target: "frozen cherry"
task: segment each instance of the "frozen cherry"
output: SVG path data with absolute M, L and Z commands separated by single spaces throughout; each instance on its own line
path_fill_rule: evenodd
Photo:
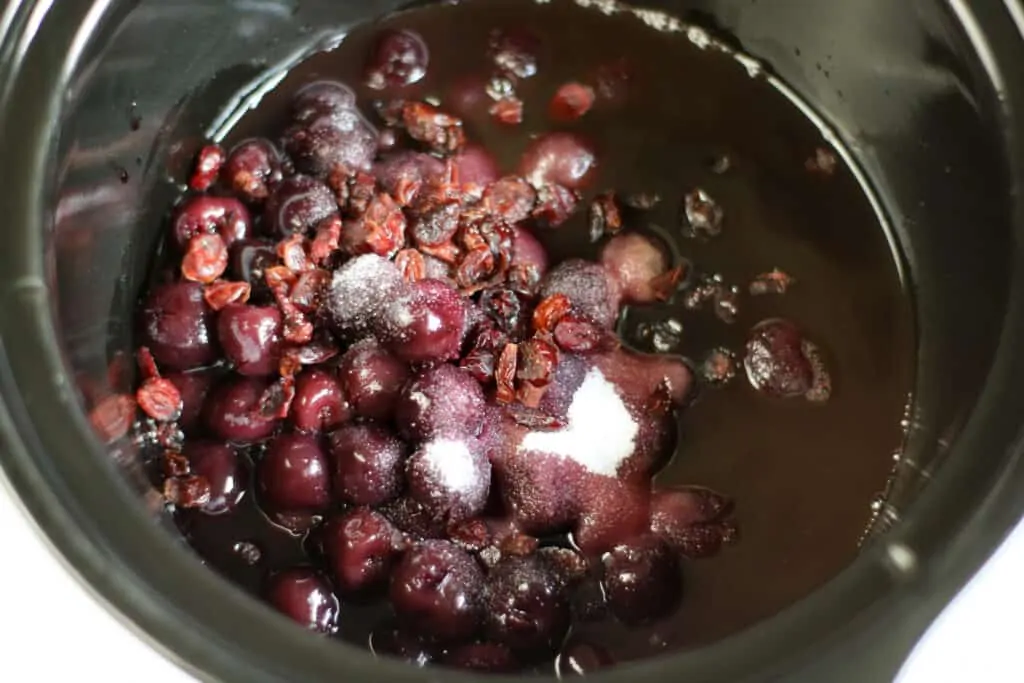
M 181 414 L 178 420 L 178 424 L 186 433 L 191 431 L 197 427 L 205 399 L 213 383 L 213 374 L 208 371 L 169 374 L 165 377 L 176 386 L 180 394 L 182 402 Z
M 368 170 L 377 150 L 379 135 L 355 105 L 355 99 L 351 89 L 341 83 L 319 82 L 308 86 L 299 92 L 293 103 L 293 125 L 286 130 L 283 136 L 284 148 L 300 172 L 323 177 L 335 171 L 349 172 Z
M 440 641 L 452 641 L 467 638 L 475 632 L 481 620 L 481 601 L 484 583 L 483 572 L 474 559 L 467 553 L 448 541 L 434 540 L 422 542 L 408 551 L 392 573 L 390 591 L 392 606 L 401 621 L 417 632 Z
M 540 48 L 539 39 L 523 27 L 511 28 L 497 29 L 492 32 L 489 38 L 489 54 L 495 66 L 519 78 L 529 78 L 537 74 L 538 64 L 538 55 Z
M 814 381 L 814 369 L 803 349 L 804 338 L 799 329 L 791 322 L 779 318 L 760 323 L 752 329 L 747 342 L 744 365 L 750 384 L 757 390 L 769 396 L 782 397 L 793 397 L 804 396 L 812 388 Z
M 714 556 L 727 543 L 732 541 L 736 533 L 736 525 L 730 520 L 724 518 L 731 512 L 732 504 L 728 498 L 710 489 L 699 487 L 683 487 L 675 489 L 655 491 L 651 501 L 650 528 L 652 533 L 662 538 L 677 552 L 691 559 Z
M 659 286 L 659 280 L 669 271 L 669 262 L 665 248 L 657 243 L 651 238 L 639 233 L 631 232 L 620 234 L 612 238 L 604 247 L 601 254 L 601 263 L 621 286 L 622 297 L 625 302 L 639 304 L 652 303 L 672 293 Z
M 425 76 L 429 61 L 429 51 L 422 37 L 413 30 L 384 30 L 379 36 L 367 61 L 364 73 L 364 81 L 371 89 L 380 90 L 389 87 L 402 87 L 416 83 Z
M 337 496 L 346 502 L 358 505 L 380 505 L 394 499 L 401 493 L 405 452 L 405 445 L 382 426 L 371 424 L 345 425 L 330 435 L 329 444 L 334 474 L 334 489 Z
M 483 423 L 484 407 L 484 396 L 479 383 L 465 371 L 452 365 L 444 364 L 422 371 L 403 390 L 395 409 L 395 422 L 404 438 L 413 441 L 421 441 L 440 436 L 457 437 L 466 435 L 473 436 L 479 433 Z
M 397 356 L 409 362 L 424 362 L 449 360 L 457 357 L 463 337 L 466 317 L 466 305 L 459 293 L 447 283 L 434 280 L 423 280 L 412 285 L 412 295 L 398 298 L 383 311 L 383 319 L 378 333 L 381 338 Z
M 562 583 L 553 571 L 536 557 L 509 557 L 501 561 L 492 571 L 488 578 L 485 594 L 485 626 L 488 637 L 519 651 L 555 651 L 566 635 L 570 624 L 569 602 Z
M 303 175 L 294 175 L 284 180 L 275 188 L 266 201 L 264 212 L 264 220 L 265 230 L 277 237 L 285 237 L 294 233 L 303 233 L 313 228 L 323 220 L 337 212 L 337 203 L 334 195 L 325 184 L 314 178 Z
M 356 414 L 374 420 L 389 420 L 394 413 L 396 401 L 409 376 L 408 365 L 394 356 L 371 337 L 352 346 L 341 358 L 338 367 L 338 377 L 347 398 Z
M 478 145 L 469 145 L 453 158 L 460 183 L 464 186 L 476 186 L 481 193 L 485 187 L 497 181 L 500 176 L 498 162 L 486 149 Z
M 402 534 L 380 513 L 364 508 L 358 508 L 327 521 L 322 530 L 322 545 L 335 585 L 344 594 L 371 594 L 386 587 L 388 577 L 403 548 Z
M 302 434 L 287 434 L 276 437 L 268 446 L 258 468 L 258 479 L 263 500 L 274 512 L 317 512 L 328 506 L 331 501 L 329 462 L 316 437 Z
M 435 518 L 449 522 L 457 522 L 474 516 L 481 512 L 487 503 L 491 476 L 491 464 L 473 440 L 439 438 L 426 443 L 410 457 L 406 465 L 406 473 L 409 495 L 423 506 L 427 513 Z
M 269 379 L 237 377 L 226 381 L 209 393 L 203 408 L 203 417 L 207 426 L 213 434 L 223 439 L 239 443 L 250 443 L 263 440 L 272 435 L 277 427 L 277 420 L 271 415 L 264 415 L 260 409 L 260 402 L 270 385 Z
M 536 139 L 524 152 L 520 165 L 520 174 L 537 188 L 554 184 L 571 189 L 578 189 L 586 185 L 592 178 L 596 169 L 596 155 L 590 144 L 574 134 L 563 132 L 547 133 Z
M 202 285 L 190 281 L 159 285 L 150 292 L 141 312 L 142 344 L 149 348 L 160 367 L 173 370 L 186 370 L 211 363 L 218 358 L 212 332 L 212 311 L 204 299 Z
M 353 108 L 356 104 L 356 97 L 352 89 L 340 82 L 324 80 L 311 83 L 300 89 L 296 94 L 292 103 L 292 120 L 300 124 L 310 124 L 320 118 L 331 115 L 339 111 Z
M 235 449 L 228 444 L 204 441 L 188 441 L 183 453 L 189 462 L 191 473 L 201 477 L 209 484 L 210 498 L 200 509 L 207 514 L 221 514 L 233 510 L 245 494 L 247 474 L 244 462 Z
M 601 265 L 579 259 L 571 259 L 561 263 L 550 271 L 541 283 L 539 292 L 542 299 L 557 294 L 564 294 L 570 301 L 574 310 L 606 328 L 611 328 L 617 320 L 622 296 L 620 286 L 617 280 L 613 279 Z
M 235 371 L 242 375 L 257 376 L 266 376 L 277 372 L 281 346 L 282 316 L 280 310 L 273 306 L 255 306 L 243 304 L 230 304 L 220 312 L 217 327 L 220 344 L 226 356 L 234 365 Z
M 266 599 L 270 605 L 305 628 L 325 634 L 333 633 L 337 629 L 339 613 L 339 603 L 325 578 L 312 569 L 298 568 L 277 573 L 270 578 L 265 593 Z
M 280 152 L 271 141 L 261 138 L 256 138 L 242 141 L 231 151 L 225 164 L 221 170 L 221 179 L 233 192 L 244 200 L 253 204 L 260 203 L 265 200 L 273 188 L 282 178 L 282 165 Z
M 548 256 L 544 247 L 528 229 L 517 225 L 514 230 L 512 261 L 514 267 L 532 268 L 538 280 L 546 274 L 548 266 Z
M 492 673 L 513 673 L 519 670 L 520 666 L 511 650 L 504 645 L 493 643 L 475 643 L 461 646 L 450 651 L 441 662 L 446 666 L 459 669 Z
M 679 558 L 663 540 L 655 536 L 646 535 L 617 546 L 603 558 L 604 572 L 604 586 L 609 606 L 613 613 L 626 624 L 641 623 L 666 616 L 678 606 L 682 591 L 682 578 Z
M 319 432 L 332 429 L 348 421 L 352 416 L 352 409 L 337 379 L 332 373 L 312 367 L 299 374 L 296 380 L 295 394 L 290 413 L 292 422 L 297 430 L 307 432 Z
M 219 234 L 226 246 L 230 247 L 236 240 L 245 239 L 250 234 L 251 220 L 248 209 L 238 200 L 233 198 L 199 195 L 192 197 L 179 207 L 172 224 L 173 241 L 182 250 L 186 249 L 191 239 L 197 235 L 214 233 Z
M 359 339 L 376 326 L 383 310 L 397 298 L 406 297 L 407 287 L 394 263 L 375 254 L 366 254 L 350 260 L 334 272 L 326 304 L 328 318 L 338 335 L 351 339 Z

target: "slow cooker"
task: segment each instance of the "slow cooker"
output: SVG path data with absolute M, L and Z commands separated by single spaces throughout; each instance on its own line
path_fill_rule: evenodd
M 473 675 L 410 667 L 304 633 L 202 567 L 163 517 L 133 451 L 104 448 L 88 426 L 77 378 L 105 366 L 113 350 L 131 350 L 132 313 L 157 237 L 159 214 L 179 192 L 173 182 L 225 105 L 261 95 L 244 87 L 272 66 L 291 63 L 344 33 L 345 28 L 399 8 L 403 2 L 314 0 L 219 1 L 91 0 L 53 2 L 8 0 L 0 13 L 0 151 L 6 247 L 0 251 L 0 425 L 3 472 L 35 520 L 80 578 L 162 650 L 204 680 L 229 682 L 475 680 Z M 907 425 L 907 444 L 870 539 L 854 562 L 820 590 L 752 628 L 703 648 L 625 665 L 594 676 L 599 681 L 857 681 L 888 681 L 936 614 L 997 546 L 1024 509 L 1021 429 L 1016 407 L 1024 401 L 1024 281 L 1024 205 L 1024 7 L 1016 0 L 870 0 L 824 3 L 807 0 L 646 0 L 642 5 L 700 24 L 756 55 L 830 124 L 876 192 L 907 263 L 916 312 L 917 382 Z

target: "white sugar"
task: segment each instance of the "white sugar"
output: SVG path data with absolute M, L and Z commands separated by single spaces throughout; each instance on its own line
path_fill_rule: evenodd
M 621 464 L 633 454 L 639 427 L 614 387 L 597 368 L 590 370 L 573 396 L 567 412 L 567 427 L 556 431 L 536 431 L 528 433 L 520 443 L 519 450 L 546 453 L 575 461 L 592 473 L 611 477 L 615 476 Z
M 457 492 L 468 492 L 480 486 L 479 468 L 469 447 L 464 441 L 449 439 L 438 439 L 424 445 L 422 458 L 434 480 L 445 490 Z
M 379 315 L 379 308 L 392 299 L 401 283 L 401 276 L 393 263 L 377 255 L 367 254 L 350 260 L 334 272 L 330 293 L 331 311 L 337 321 L 344 326 L 364 324 L 373 316 Z

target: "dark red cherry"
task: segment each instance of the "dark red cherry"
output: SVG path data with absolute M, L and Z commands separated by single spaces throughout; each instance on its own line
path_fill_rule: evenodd
M 443 364 L 420 372 L 402 391 L 395 410 L 395 422 L 401 434 L 408 440 L 417 442 L 440 436 L 457 437 L 477 435 L 481 430 L 484 414 L 484 395 L 479 383 L 466 371 L 449 364 Z
M 520 165 L 519 173 L 537 188 L 554 184 L 571 189 L 578 189 L 586 185 L 592 178 L 596 170 L 596 155 L 591 145 L 575 134 L 563 132 L 556 132 L 543 135 L 535 140 L 524 153 Z
M 277 427 L 277 421 L 274 417 L 265 415 L 260 409 L 260 400 L 271 385 L 268 379 L 236 377 L 226 381 L 212 390 L 207 398 L 203 408 L 203 420 L 213 434 L 223 439 L 238 443 L 251 443 L 264 440 L 273 434 Z
M 276 238 L 285 237 L 295 233 L 304 233 L 313 229 L 323 220 L 336 213 L 338 208 L 335 196 L 325 184 L 314 178 L 303 175 L 295 175 L 281 181 L 267 199 L 264 210 L 264 229 Z
M 265 591 L 265 597 L 268 603 L 280 612 L 305 628 L 325 634 L 330 634 L 337 630 L 340 607 L 337 597 L 332 593 L 330 586 L 323 576 L 311 569 L 299 568 L 279 572 L 271 577 Z
M 374 338 L 367 338 L 349 348 L 340 360 L 338 368 L 338 379 L 353 409 L 358 415 L 377 420 L 389 420 L 394 413 L 396 401 L 409 376 L 409 366 L 379 344 Z
M 204 478 L 210 487 L 210 500 L 200 508 L 205 513 L 215 515 L 229 512 L 234 509 L 244 496 L 247 486 L 248 472 L 245 462 L 236 449 L 225 443 L 191 440 L 186 443 L 183 453 L 189 462 L 192 474 Z
M 400 621 L 416 632 L 440 641 L 457 641 L 468 637 L 476 631 L 481 619 L 481 599 L 484 581 L 483 573 L 476 561 L 467 553 L 448 541 L 423 541 L 407 552 L 392 574 L 390 592 L 392 605 Z
M 620 619 L 629 624 L 646 622 L 667 616 L 678 606 L 682 593 L 682 578 L 679 558 L 664 540 L 652 535 L 646 535 L 617 546 L 603 558 L 604 572 L 604 587 L 610 609 Z
M 149 348 L 160 367 L 169 370 L 187 370 L 211 363 L 218 358 L 211 327 L 213 312 L 204 300 L 202 284 L 190 282 L 177 282 L 157 286 L 149 293 L 140 315 L 142 330 L 142 344 Z
M 327 507 L 331 501 L 329 460 L 314 435 L 286 434 L 277 437 L 270 443 L 258 467 L 258 480 L 264 502 L 275 512 L 317 512 Z
M 218 318 L 218 336 L 221 347 L 229 361 L 234 364 L 235 371 L 242 375 L 255 376 L 267 376 L 277 372 L 280 358 L 282 325 L 282 314 L 277 306 L 255 306 L 244 304 L 230 304 L 220 311 Z
M 291 407 L 290 416 L 293 424 L 297 430 L 307 432 L 318 432 L 330 430 L 346 422 L 351 419 L 353 411 L 336 377 L 331 372 L 315 368 L 305 369 L 297 378 L 295 396 Z
M 230 153 L 220 173 L 223 182 L 240 198 L 252 204 L 258 204 L 265 200 L 274 186 L 283 179 L 281 153 L 271 141 L 261 138 L 254 138 L 239 143 Z
M 380 34 L 367 60 L 364 72 L 364 81 L 371 88 L 379 90 L 389 87 L 403 87 L 418 82 L 425 76 L 429 62 L 429 51 L 422 37 L 416 31 L 387 29 Z
M 235 241 L 247 238 L 251 231 L 251 219 L 248 209 L 238 199 L 205 195 L 198 195 L 190 198 L 177 209 L 172 225 L 172 235 L 174 244 L 183 251 L 188 245 L 191 239 L 197 235 L 215 233 L 220 235 L 226 246 L 230 247 Z
M 458 291 L 445 282 L 434 280 L 424 280 L 414 284 L 410 295 L 394 300 L 382 313 L 377 335 L 398 357 L 409 362 L 428 362 L 454 359 L 458 355 L 464 333 L 467 306 Z
M 380 505 L 391 501 L 402 492 L 403 468 L 406 451 L 405 445 L 382 426 L 368 423 L 343 426 L 330 435 L 329 442 L 334 474 L 334 489 L 338 497 L 346 502 L 358 505 Z
M 340 516 L 334 517 L 326 522 L 322 531 L 322 546 L 335 584 L 343 594 L 365 596 L 372 594 L 386 587 L 391 570 L 404 548 L 403 536 L 389 520 L 379 513 L 365 508 L 357 508 Z
M 486 632 L 491 639 L 520 651 L 556 651 L 568 631 L 570 620 L 569 602 L 562 582 L 553 570 L 535 557 L 510 557 L 503 560 L 492 570 L 487 583 L 485 605 Z

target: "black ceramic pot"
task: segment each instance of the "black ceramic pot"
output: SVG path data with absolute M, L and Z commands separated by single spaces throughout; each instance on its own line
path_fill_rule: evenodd
M 473 677 L 375 660 L 369 653 L 307 635 L 206 570 L 140 501 L 138 469 L 129 452 L 106 452 L 87 424 L 75 377 L 103 367 L 112 350 L 129 347 L 131 309 L 156 239 L 157 215 L 174 195 L 166 176 L 181 164 L 227 98 L 268 65 L 283 62 L 310 48 L 322 26 L 332 33 L 401 5 L 394 0 L 63 0 L 57 3 L 9 0 L 0 12 L 0 199 L 3 247 L 0 251 L 0 428 L 3 472 L 33 518 L 82 580 L 166 653 L 205 680 L 244 683 L 465 680 Z M 842 574 L 812 595 L 760 625 L 708 647 L 623 667 L 595 677 L 608 682 L 888 681 L 932 618 L 993 550 L 1024 508 L 1020 405 L 1024 405 L 1024 105 L 1024 9 L 1017 0 L 647 0 L 643 4 L 714 26 L 763 59 L 834 126 L 877 191 L 909 266 L 918 319 L 918 381 L 907 450 L 890 502 L 901 521 L 877 536 Z

